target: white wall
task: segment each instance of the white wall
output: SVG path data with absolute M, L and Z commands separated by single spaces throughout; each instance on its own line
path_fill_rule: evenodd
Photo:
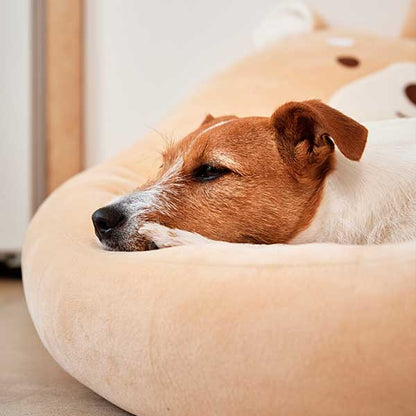
M 86 17 L 86 42 L 87 48 L 86 71 L 86 116 L 87 164 L 91 165 L 110 156 L 138 139 L 151 127 L 155 127 L 164 114 L 206 78 L 252 50 L 252 33 L 259 23 L 276 4 L 279 0 L 261 0 L 251 1 L 229 0 L 194 1 L 190 0 L 156 1 L 121 0 L 87 0 Z M 398 35 L 409 0 L 310 0 L 310 4 L 329 22 L 336 26 L 389 35 Z
M 352 29 L 366 33 L 373 33 L 386 36 L 399 36 L 404 20 L 408 8 L 411 0 L 314 0 L 308 2 L 313 5 L 320 15 L 325 21 L 330 23 L 332 27 Z
M 0 252 L 20 251 L 28 221 L 32 213 L 32 169 L 31 146 L 32 134 L 31 101 L 31 49 L 30 44 L 31 0 L 0 0 L 0 54 L 1 58 L 0 73 L 0 216 Z
M 155 127 L 163 114 L 208 76 L 251 50 L 251 30 L 272 2 L 271 0 L 258 0 L 255 7 L 239 0 L 220 1 L 216 0 L 207 1 L 178 0 L 174 1 L 100 0 L 87 0 L 86 38 L 87 42 L 87 95 L 86 116 L 87 162 L 92 164 L 107 157 L 137 139 L 150 127 Z

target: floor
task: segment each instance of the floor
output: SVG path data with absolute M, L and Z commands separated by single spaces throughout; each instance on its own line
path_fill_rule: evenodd
M 35 331 L 27 310 L 24 298 L 21 279 L 15 277 L 11 278 L 0 276 L 0 416 L 123 416 L 130 415 L 100 397 L 68 375 L 57 365 L 42 345 Z

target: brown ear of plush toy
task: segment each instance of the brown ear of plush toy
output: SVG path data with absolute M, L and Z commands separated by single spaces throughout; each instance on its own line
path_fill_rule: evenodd
M 410 0 L 410 2 L 408 10 L 401 33 L 402 37 L 411 38 L 416 38 L 416 0 Z

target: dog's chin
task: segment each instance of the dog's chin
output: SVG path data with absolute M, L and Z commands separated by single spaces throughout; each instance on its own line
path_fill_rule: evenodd
M 110 239 L 102 241 L 97 238 L 98 245 L 103 249 L 109 251 L 129 252 L 136 251 L 147 251 L 154 250 L 158 249 L 157 245 L 152 241 L 144 239 L 138 239 L 133 241 L 116 239 Z

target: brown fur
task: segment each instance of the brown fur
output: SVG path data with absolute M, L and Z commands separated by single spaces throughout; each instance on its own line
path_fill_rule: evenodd
M 141 189 L 150 187 L 164 175 L 180 156 L 183 160 L 183 167 L 178 177 L 170 180 L 180 184 L 163 197 L 169 200 L 170 210 L 155 211 L 136 217 L 139 222 L 157 222 L 168 227 L 196 232 L 211 239 L 243 243 L 286 243 L 308 226 L 317 210 L 322 193 L 325 179 L 333 168 L 333 140 L 343 154 L 351 160 L 359 160 L 365 147 L 367 132 L 365 128 L 353 120 L 317 100 L 298 103 L 291 101 L 275 111 L 271 118 L 261 117 L 238 118 L 234 116 L 215 118 L 208 114 L 199 128 L 171 147 L 163 155 L 163 165 L 157 178 Z M 198 182 L 193 177 L 193 171 L 204 164 L 231 169 L 230 173 L 208 182 Z M 229 119 L 235 120 L 201 134 L 208 127 Z M 225 160 L 217 155 L 226 155 Z M 230 165 L 228 159 L 235 162 Z

